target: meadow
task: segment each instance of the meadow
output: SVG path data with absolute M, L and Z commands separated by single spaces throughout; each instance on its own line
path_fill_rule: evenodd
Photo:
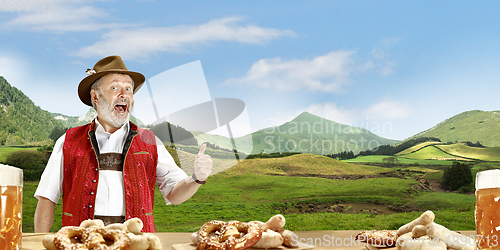
M 294 231 L 319 230 L 345 230 L 396 229 L 417 217 L 426 210 L 432 210 L 436 215 L 436 222 L 454 230 L 475 230 L 474 215 L 475 195 L 435 191 L 423 184 L 423 180 L 439 181 L 444 167 L 451 165 L 450 161 L 418 159 L 409 159 L 398 156 L 398 164 L 385 167 L 381 164 L 376 166 L 353 162 L 383 163 L 383 159 L 389 156 L 366 156 L 344 161 L 311 154 L 300 154 L 281 158 L 259 159 L 247 159 L 229 169 L 211 176 L 192 198 L 182 204 L 166 206 L 160 192 L 156 190 L 154 211 L 156 230 L 160 232 L 193 232 L 206 222 L 212 220 L 234 220 L 245 221 L 258 220 L 265 221 L 272 216 L 279 213 L 287 218 L 286 228 Z M 37 201 L 33 196 L 38 182 L 24 182 L 23 215 L 23 232 L 33 232 L 34 213 Z M 61 228 L 62 200 L 56 207 L 55 216 L 51 231 L 55 232 Z M 484 169 L 497 168 L 497 163 L 481 162 L 472 168 L 473 174 Z
M 317 230 L 355 230 L 378 229 L 395 229 L 419 216 L 424 211 L 431 208 L 436 214 L 436 222 L 456 230 L 475 230 L 474 213 L 475 196 L 466 194 L 427 192 L 419 192 L 411 188 L 417 182 L 412 179 L 388 178 L 373 178 L 353 180 L 335 180 L 322 178 L 257 175 L 222 176 L 214 175 L 207 181 L 192 198 L 182 204 L 166 206 L 158 190 L 156 192 L 154 213 L 157 232 L 193 232 L 206 222 L 212 220 L 236 220 L 245 221 L 258 220 L 265 221 L 273 215 L 280 213 L 286 216 L 287 221 L 286 228 L 294 231 Z M 24 186 L 23 217 L 23 232 L 33 232 L 33 216 L 37 201 L 33 196 L 37 182 L 27 182 Z M 418 211 L 408 212 L 390 212 L 375 214 L 376 209 L 354 210 L 357 204 L 364 204 L 374 208 L 389 205 L 412 206 Z M 325 211 L 309 212 L 301 210 L 301 208 L 319 207 L 321 205 L 333 208 L 343 205 L 346 209 L 342 212 Z M 56 214 L 51 231 L 54 232 L 61 228 L 61 201 L 56 207 Z

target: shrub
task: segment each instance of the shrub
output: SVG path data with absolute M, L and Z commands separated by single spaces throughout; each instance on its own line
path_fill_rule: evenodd
M 475 187 L 474 187 L 471 185 L 467 185 L 465 186 L 461 186 L 458 190 L 458 192 L 462 194 L 474 192 L 475 191 Z
M 40 180 L 40 177 L 47 163 L 47 159 L 45 157 L 44 153 L 36 150 L 22 150 L 18 151 L 15 151 L 6 156 L 5 162 L 6 164 L 23 169 L 24 181 L 33 181 Z
M 445 189 L 452 191 L 456 190 L 463 186 L 470 185 L 473 181 L 471 170 L 468 164 L 456 162 L 453 162 L 452 166 L 445 169 L 443 173 L 442 181 L 441 182 L 441 186 Z

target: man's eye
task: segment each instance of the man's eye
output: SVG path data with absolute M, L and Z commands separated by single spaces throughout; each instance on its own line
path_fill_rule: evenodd
M 131 91 L 131 88 L 126 88 L 127 91 Z
M 116 90 L 118 88 L 116 87 L 111 87 L 112 90 Z

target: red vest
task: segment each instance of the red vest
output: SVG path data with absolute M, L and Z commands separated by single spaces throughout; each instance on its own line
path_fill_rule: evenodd
M 95 197 L 99 180 L 99 168 L 98 159 L 100 155 L 94 129 L 95 123 L 85 125 L 67 130 L 63 148 L 64 166 L 63 189 L 63 226 L 79 226 L 82 221 L 94 218 Z M 140 218 L 144 224 L 143 232 L 155 232 L 153 213 L 154 196 L 156 179 L 157 151 L 155 137 L 152 131 L 139 128 L 130 122 L 130 131 L 123 150 L 123 156 L 124 160 L 123 169 L 124 193 L 125 200 L 126 220 L 136 217 Z

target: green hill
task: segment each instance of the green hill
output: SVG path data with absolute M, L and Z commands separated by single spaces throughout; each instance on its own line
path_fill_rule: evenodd
M 309 153 L 323 155 L 339 153 L 345 151 L 352 151 L 355 153 L 377 147 L 381 145 L 393 145 L 399 141 L 383 138 L 378 136 L 366 129 L 345 125 L 313 115 L 307 112 L 304 112 L 291 121 L 278 126 L 262 129 L 251 134 L 234 139 L 238 150 L 247 154 L 284 152 L 294 152 Z M 197 139 L 199 144 L 205 142 L 209 142 L 223 148 L 232 149 L 232 142 L 228 138 L 217 135 L 204 134 L 200 132 L 193 132 Z
M 450 118 L 425 131 L 419 133 L 407 139 L 422 137 L 434 137 L 438 138 L 443 142 L 459 142 L 468 141 L 475 142 L 479 141 L 483 146 L 492 147 L 500 146 L 500 111 L 486 111 L 474 110 L 461 113 Z
M 319 154 L 323 155 L 337 153 L 345 151 L 352 151 L 356 153 L 360 151 L 374 148 L 383 145 L 392 145 L 399 141 L 383 138 L 378 136 L 366 129 L 345 125 L 313 115 L 307 112 L 304 112 L 294 119 L 281 125 L 260 130 L 252 134 L 254 153 L 264 152 L 268 153 L 275 152 L 297 152 Z
M 44 110 L 37 106 L 20 90 L 10 85 L 4 77 L 0 76 L 0 126 L 3 130 L 0 130 L 0 145 L 19 145 L 38 142 L 47 140 L 50 134 L 55 127 L 61 127 L 63 126 L 61 122 L 53 118 L 49 112 Z
M 500 147 L 482 148 L 468 146 L 463 143 L 457 143 L 449 144 L 434 142 L 423 142 L 397 154 L 397 155 L 408 159 L 435 160 L 454 160 L 473 161 L 475 160 L 480 161 L 495 162 L 500 161 Z
M 298 154 L 290 156 L 279 158 L 253 159 L 248 159 L 241 162 L 229 169 L 219 174 L 226 176 L 233 176 L 254 174 L 263 175 L 297 176 L 323 177 L 330 178 L 337 176 L 347 176 L 360 175 L 373 176 L 384 172 L 388 172 L 388 169 L 380 167 L 355 164 L 343 162 L 329 157 L 311 154 Z

